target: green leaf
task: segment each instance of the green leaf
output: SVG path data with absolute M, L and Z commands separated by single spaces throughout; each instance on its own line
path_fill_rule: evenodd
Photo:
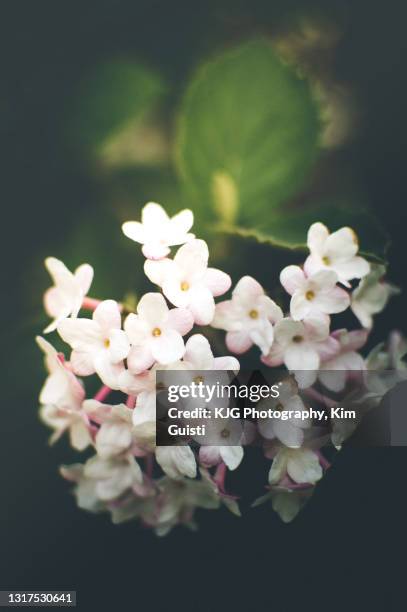
M 264 218 L 274 208 L 297 192 L 303 185 L 317 157 L 320 128 L 317 108 L 306 81 L 302 80 L 291 67 L 285 66 L 267 41 L 260 38 L 224 54 L 201 68 L 189 87 L 182 104 L 177 141 L 177 158 L 178 166 L 188 192 L 198 207 L 209 207 L 204 211 L 207 216 L 227 222 L 254 226 L 259 217 Z
M 221 232 L 238 235 L 249 238 L 253 238 L 262 243 L 268 243 L 277 247 L 303 250 L 307 249 L 307 232 L 311 224 L 315 222 L 323 222 L 331 232 L 348 225 L 355 231 L 359 239 L 361 254 L 376 262 L 385 262 L 387 249 L 389 245 L 389 238 L 379 221 L 366 209 L 359 206 L 348 207 L 334 202 L 329 205 L 325 204 L 303 207 L 289 211 L 285 214 L 278 212 L 270 215 L 268 219 L 256 228 L 247 228 L 225 224 L 221 224 L 216 228 Z
M 103 154 L 106 147 L 113 145 L 114 152 L 117 148 L 117 140 L 122 134 L 122 139 L 127 147 L 128 134 L 133 135 L 138 124 L 147 111 L 151 110 L 166 90 L 165 86 L 160 76 L 137 62 L 126 60 L 115 60 L 99 65 L 93 74 L 89 75 L 80 87 L 77 97 L 71 108 L 71 114 L 68 124 L 68 137 L 72 144 L 84 150 L 86 154 L 91 156 Z

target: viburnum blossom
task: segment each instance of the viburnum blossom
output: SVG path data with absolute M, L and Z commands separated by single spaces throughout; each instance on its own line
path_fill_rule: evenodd
M 369 273 L 370 266 L 367 260 L 357 255 L 359 247 L 357 237 L 354 231 L 348 227 L 344 227 L 330 234 L 328 229 L 323 223 L 315 223 L 309 228 L 307 242 L 310 253 L 304 265 L 305 272 L 310 275 L 320 270 L 325 269 L 336 271 L 339 282 L 349 287 L 349 281 L 356 278 L 362 278 Z
M 69 316 L 76 317 L 93 280 L 93 268 L 88 264 L 84 264 L 80 266 L 72 274 L 68 269 L 61 261 L 53 257 L 48 257 L 45 261 L 45 265 L 52 278 L 54 285 L 45 292 L 44 297 L 44 306 L 47 314 L 55 319 L 47 327 L 43 333 L 48 333 L 55 330 L 60 322 Z
M 303 484 L 307 483 L 314 484 L 323 477 L 323 471 L 317 453 L 310 449 L 306 448 L 293 448 L 281 447 L 275 455 L 269 473 L 269 481 L 270 485 L 279 484 L 287 474 L 294 483 Z
M 380 313 L 383 310 L 391 296 L 399 294 L 400 290 L 393 285 L 384 281 L 385 268 L 383 265 L 375 264 L 371 266 L 371 270 L 369 274 L 363 278 L 352 294 L 351 309 L 362 325 L 364 327 L 370 329 L 373 324 L 373 315 Z
M 256 280 L 249 276 L 244 276 L 236 285 L 232 293 L 232 299 L 217 304 L 214 318 L 211 324 L 214 328 L 226 330 L 226 344 L 228 349 L 238 354 L 242 354 L 251 348 L 254 344 L 259 347 L 263 355 L 267 355 L 270 350 L 274 337 L 273 325 L 283 318 L 282 310 L 270 297 L 266 296 L 264 290 Z
M 61 357 L 49 342 L 41 337 L 36 337 L 37 343 L 45 355 L 45 364 L 49 374 L 39 396 L 41 406 L 40 415 L 43 421 L 54 430 L 50 442 L 54 443 L 67 431 L 69 431 L 71 445 L 78 450 L 82 450 L 90 444 L 91 438 L 88 428 L 88 421 L 85 413 L 82 409 L 82 404 L 85 397 L 85 390 L 79 381 L 63 361 Z
M 327 388 L 333 391 L 339 391 L 344 388 L 349 371 L 363 371 L 365 368 L 365 363 L 363 358 L 357 351 L 363 347 L 367 341 L 368 335 L 367 330 L 355 330 L 350 332 L 345 329 L 341 329 L 332 333 L 331 337 L 338 341 L 340 349 L 334 356 L 323 361 L 320 366 L 319 379 Z
M 69 344 L 73 350 L 71 354 L 71 364 L 76 374 L 86 376 L 96 372 L 105 384 L 115 389 L 118 374 L 120 370 L 120 365 L 127 356 L 130 349 L 129 341 L 125 333 L 121 328 L 121 316 L 118 304 L 113 300 L 105 300 L 98 305 L 93 313 L 92 320 L 83 318 L 75 319 L 66 319 L 59 324 L 58 331 L 63 340 Z
M 337 273 L 333 270 L 320 270 L 309 276 L 298 266 L 291 265 L 283 269 L 280 275 L 280 281 L 287 292 L 291 295 L 290 310 L 291 315 L 294 320 L 302 320 L 314 316 L 323 315 L 327 315 L 344 311 L 350 305 L 350 299 L 348 293 L 337 285 L 338 279 Z
M 157 203 L 150 202 L 143 208 L 142 215 L 142 222 L 132 221 L 125 222 L 122 227 L 124 234 L 129 238 L 143 245 L 142 251 L 145 256 L 150 259 L 160 259 L 169 254 L 171 246 L 184 244 L 194 238 L 193 234 L 188 233 L 193 224 L 193 213 L 189 210 L 183 210 L 171 218 L 167 214 L 163 208 Z
M 124 326 L 127 336 L 131 344 L 131 349 L 128 355 L 127 363 L 130 370 L 135 373 L 139 373 L 149 368 L 156 362 L 165 365 L 182 358 L 185 352 L 185 346 L 182 336 L 189 332 L 193 325 L 193 319 L 189 311 L 184 308 L 169 309 L 162 295 L 158 293 L 148 293 L 142 297 L 137 306 L 137 314 L 129 314 L 125 321 Z
M 277 439 L 286 446 L 292 448 L 299 448 L 302 444 L 304 440 L 304 430 L 311 427 L 311 420 L 293 417 L 285 419 L 280 417 L 271 419 L 267 418 L 258 420 L 258 425 L 259 433 L 265 438 L 269 440 Z M 305 408 L 303 400 L 298 394 L 298 387 L 291 378 L 279 384 L 279 398 L 269 398 L 259 403 L 258 407 L 261 409 L 270 407 L 282 413 L 287 413 L 289 410 L 302 412 Z
M 174 479 L 179 479 L 185 476 L 192 478 L 196 477 L 196 462 L 194 453 L 189 446 L 162 446 L 156 448 L 156 460 L 168 476 Z
M 166 298 L 174 305 L 178 307 L 188 308 L 193 315 L 195 323 L 202 325 L 207 325 L 212 321 L 215 311 L 214 297 L 222 295 L 231 287 L 231 281 L 230 276 L 219 270 L 208 267 L 209 250 L 205 241 L 196 239 L 181 247 L 177 252 L 173 260 L 167 258 L 159 261 L 146 260 L 144 269 L 147 276 L 151 281 L 161 287 Z
M 329 323 L 324 319 L 312 318 L 302 321 L 295 321 L 289 318 L 285 318 L 275 325 L 275 342 L 268 356 L 261 359 L 266 365 L 275 366 L 285 364 L 289 371 L 302 370 L 318 370 L 322 359 L 326 359 L 336 354 L 339 350 L 338 341 L 329 335 Z
M 193 528 L 196 508 L 216 509 L 223 505 L 239 517 L 239 498 L 228 490 L 228 474 L 235 469 L 238 476 L 252 444 L 271 462 L 266 493 L 252 505 L 268 501 L 285 522 L 294 518 L 330 465 L 324 454 L 327 445 L 337 449 L 353 433 L 362 415 L 375 406 L 394 385 L 407 378 L 406 342 L 398 332 L 393 332 L 387 345 L 380 343 L 366 358 L 362 353 L 376 315 L 397 290 L 382 279 L 385 269 L 358 256 L 358 242 L 352 229 L 345 227 L 331 234 L 322 223 L 314 223 L 308 230 L 309 257 L 303 262 L 283 268 L 279 277 L 291 300 L 265 283 L 266 290 L 251 276 L 243 276 L 235 286 L 230 299 L 214 303 L 231 288 L 231 277 L 221 270 L 208 267 L 209 251 L 207 243 L 190 233 L 194 214 L 187 209 L 170 218 L 160 205 L 149 202 L 142 211 L 142 222 L 124 223 L 124 234 L 143 245 L 145 275 L 162 290 L 142 294 L 135 309 L 110 299 L 102 301 L 87 296 L 94 270 L 86 263 L 72 274 L 61 261 L 49 257 L 45 262 L 55 284 L 43 297 L 47 313 L 55 319 L 45 331 L 56 330 L 72 351 L 68 361 L 41 337 L 36 339 L 45 356 L 47 377 L 40 394 L 40 417 L 52 430 L 51 443 L 67 433 L 73 448 L 94 453 L 82 463 L 61 467 L 61 475 L 73 484 L 78 506 L 93 512 L 108 512 L 114 524 L 137 518 L 163 536 L 178 524 Z M 219 395 L 169 395 L 170 386 L 207 390 L 213 388 L 238 389 L 243 379 L 259 391 L 254 404 L 258 415 L 248 420 L 241 413 L 248 396 L 230 395 L 219 408 Z M 178 420 L 187 432 L 183 440 L 167 446 L 158 433 L 165 427 L 169 404 L 182 413 Z M 351 423 L 343 416 L 330 423 L 327 408 L 333 404 L 332 393 L 357 411 L 357 418 Z M 364 329 L 347 329 L 335 326 L 335 315 L 350 307 Z M 251 362 L 252 354 L 239 360 L 225 353 L 223 338 L 230 353 L 241 355 L 255 345 L 261 350 L 260 362 Z M 259 389 L 277 387 L 277 394 L 262 396 Z M 279 275 L 270 257 L 270 279 Z M 92 316 L 77 318 L 80 309 L 93 311 Z M 265 485 L 269 463 L 264 461 L 263 472 Z M 170 247 L 179 245 L 177 252 L 169 259 Z M 99 378 L 97 394 L 88 393 Z M 349 282 L 355 279 L 362 279 L 354 290 Z M 281 308 L 266 292 L 281 300 Z M 196 330 L 194 324 L 211 326 Z M 205 432 L 192 428 L 205 425 Z

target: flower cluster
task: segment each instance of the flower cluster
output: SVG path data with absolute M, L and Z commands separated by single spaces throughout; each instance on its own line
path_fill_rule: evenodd
M 312 224 L 308 232 L 309 254 L 303 266 L 289 266 L 281 271 L 280 281 L 287 294 L 287 311 L 275 302 L 255 279 L 246 275 L 237 282 L 228 300 L 214 301 L 228 292 L 233 282 L 227 273 L 209 266 L 209 245 L 189 232 L 193 224 L 193 213 L 187 209 L 170 218 L 161 206 L 151 202 L 144 207 L 141 222 L 131 221 L 123 224 L 123 234 L 142 245 L 145 275 L 157 287 L 139 299 L 135 313 L 113 299 L 100 301 L 88 296 L 93 276 L 92 266 L 83 264 L 72 274 L 61 261 L 50 257 L 45 262 L 54 284 L 44 295 L 45 310 L 53 320 L 43 333 L 56 331 L 71 350 L 68 359 L 42 337 L 38 337 L 48 375 L 40 394 L 41 418 L 52 430 L 51 443 L 66 433 L 76 451 L 94 451 L 84 463 L 61 467 L 62 475 L 73 483 L 78 506 L 93 512 L 108 511 L 115 523 L 136 517 L 162 535 L 178 524 L 193 526 L 196 508 L 214 509 L 222 505 L 239 515 L 238 499 L 225 490 L 227 471 L 237 469 L 244 457 L 243 446 L 224 446 L 220 435 L 217 446 L 201 446 L 198 451 L 189 446 L 156 446 L 156 370 L 171 370 L 239 370 L 240 364 L 235 356 L 215 356 L 206 336 L 194 332 L 194 324 L 224 331 L 227 350 L 239 356 L 256 346 L 263 366 L 285 366 L 295 377 L 288 377 L 277 403 L 284 409 L 304 407 L 299 389 L 310 389 L 317 376 L 327 392 L 344 390 L 351 370 L 365 371 L 369 363 L 359 352 L 367 340 L 375 314 L 381 311 L 396 288 L 381 280 L 385 267 L 370 263 L 358 254 L 358 243 L 354 232 L 346 227 L 332 233 L 321 223 Z M 329 466 L 320 448 L 327 442 L 311 421 L 297 422 L 293 420 L 258 422 L 256 431 L 247 436 L 247 442 L 255 438 L 269 464 L 268 493 L 255 504 L 270 498 L 274 508 L 285 521 L 291 520 Z M 350 309 L 363 327 L 355 330 L 332 329 L 331 316 Z M 102 384 L 92 398 L 87 397 L 84 381 L 88 376 L 90 387 L 98 376 Z M 346 434 L 336 429 L 330 437 L 338 448 Z M 386 361 L 383 346 L 370 359 Z M 179 249 L 170 257 L 173 245 Z M 92 317 L 80 316 L 90 310 Z

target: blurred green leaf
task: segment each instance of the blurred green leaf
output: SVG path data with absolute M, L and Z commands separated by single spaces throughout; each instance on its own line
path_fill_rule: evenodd
M 198 207 L 207 206 L 206 216 L 219 218 L 225 222 L 257 227 L 259 219 L 266 218 L 272 210 L 302 187 L 317 157 L 320 128 L 317 108 L 307 83 L 299 77 L 293 69 L 283 64 L 268 42 L 262 39 L 249 42 L 228 52 L 202 67 L 188 88 L 182 104 L 177 141 L 177 162 L 187 190 Z
M 154 107 L 167 89 L 160 75 L 134 61 L 126 60 L 112 60 L 99 66 L 80 86 L 76 100 L 71 109 L 71 116 L 68 122 L 68 137 L 74 146 L 81 148 L 85 154 L 90 156 L 105 154 L 106 147 L 112 149 L 115 154 L 120 147 L 117 141 L 121 139 L 128 154 L 129 140 L 135 140 L 140 121 L 145 114 Z M 151 130 L 142 130 L 142 137 L 146 139 Z M 155 131 L 151 137 L 156 147 L 157 135 Z
M 218 226 L 219 231 L 239 235 L 244 237 L 253 238 L 262 243 L 268 243 L 278 247 L 292 249 L 306 249 L 307 231 L 311 224 L 318 221 L 324 223 L 332 232 L 344 226 L 348 226 L 354 229 L 359 239 L 361 252 L 370 259 L 380 262 L 384 262 L 386 257 L 386 251 L 389 244 L 389 238 L 379 221 L 366 209 L 356 205 L 351 206 L 335 201 L 328 203 L 321 203 L 311 206 L 302 207 L 295 210 L 290 210 L 285 213 L 281 212 L 273 214 L 263 223 L 259 229 L 253 229 L 223 224 Z

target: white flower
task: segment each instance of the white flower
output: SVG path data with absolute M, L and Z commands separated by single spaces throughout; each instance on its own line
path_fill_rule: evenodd
M 301 322 L 286 318 L 276 324 L 275 331 L 275 341 L 268 356 L 262 359 L 263 362 L 271 366 L 279 365 L 284 363 L 289 370 L 318 370 L 321 360 L 332 356 L 338 352 L 339 346 L 338 341 L 329 336 L 329 325 L 325 319 L 310 319 Z
M 258 428 L 261 435 L 265 438 L 271 440 L 276 438 L 286 446 L 293 448 L 297 448 L 302 445 L 304 438 L 304 430 L 311 427 L 311 419 L 293 418 L 286 418 L 272 418 L 258 419 Z M 276 398 L 269 398 L 258 403 L 256 407 L 260 410 L 270 408 L 275 411 L 285 412 L 292 411 L 297 411 L 302 414 L 306 407 L 298 393 L 298 388 L 292 379 L 283 380 L 279 385 L 279 396 Z
M 357 278 L 361 278 L 365 276 L 369 273 L 370 267 L 369 263 L 363 258 L 356 255 L 359 247 L 357 237 L 354 231 L 348 227 L 344 227 L 331 234 L 325 225 L 321 223 L 313 223 L 309 229 L 307 242 L 310 253 L 305 263 L 304 268 L 307 274 L 310 275 L 322 269 L 326 269 L 333 270 L 337 273 L 339 282 L 346 286 L 350 286 L 348 281 Z
M 215 310 L 214 296 L 219 296 L 223 294 L 230 288 L 231 280 L 227 274 L 219 270 L 207 267 L 209 255 L 207 244 L 202 240 L 193 240 L 178 250 L 173 260 L 165 259 L 158 261 L 147 260 L 144 267 L 145 273 L 150 280 L 161 287 L 164 294 L 172 304 L 178 307 L 184 307 L 190 310 L 196 323 L 200 325 L 207 325 L 212 321 Z
M 147 293 L 140 300 L 137 306 L 137 314 L 129 314 L 124 323 L 124 327 L 132 347 L 127 360 L 130 371 L 134 373 L 139 373 L 147 369 L 156 362 L 163 365 L 168 364 L 182 358 L 185 352 L 185 346 L 182 336 L 189 332 L 193 325 L 193 317 L 188 310 L 181 308 L 169 309 L 163 296 L 158 293 Z
M 193 334 L 188 340 L 185 346 L 186 350 L 181 364 L 183 368 L 191 370 L 229 370 L 237 373 L 240 368 L 239 361 L 233 356 L 214 357 L 208 339 L 201 334 Z
M 244 453 L 243 447 L 240 445 L 201 445 L 199 452 L 199 459 L 202 466 L 211 467 L 217 465 L 222 461 L 225 463 L 229 470 L 233 471 L 238 467 L 243 459 Z M 228 424 L 222 427 L 222 431 L 228 431 Z M 219 432 L 219 436 L 221 437 L 221 432 Z
M 82 409 L 85 392 L 81 384 L 75 376 L 62 362 L 57 352 L 51 345 L 41 337 L 37 337 L 36 341 L 45 355 L 45 363 L 49 374 L 40 394 L 40 401 L 41 405 L 40 415 L 45 424 L 52 428 L 54 432 L 50 440 L 53 444 L 65 431 L 69 431 L 71 445 L 78 450 L 82 450 L 90 444 L 91 438 L 88 428 L 88 422 L 85 414 Z
M 169 247 L 175 245 L 180 245 L 193 239 L 194 235 L 188 233 L 193 224 L 193 212 L 187 209 L 180 212 L 170 219 L 164 209 L 158 204 L 150 202 L 143 207 L 142 212 L 142 222 L 133 221 L 125 222 L 122 227 L 124 234 L 129 238 L 143 245 L 142 251 L 145 256 L 150 259 L 160 259 L 168 255 L 170 251 Z
M 174 480 L 168 477 L 164 477 L 157 482 L 160 492 L 157 501 L 157 506 L 154 519 L 150 521 L 158 536 L 162 536 L 166 534 L 176 525 L 181 524 L 192 527 L 194 526 L 193 519 L 195 508 L 215 509 L 220 506 L 220 501 L 219 496 L 214 493 L 213 487 L 210 487 L 206 480 L 192 480 L 187 478 Z
M 349 371 L 361 371 L 365 370 L 365 365 L 364 358 L 357 352 L 366 342 L 368 335 L 367 330 L 356 330 L 349 332 L 345 329 L 341 329 L 332 333 L 331 337 L 338 341 L 339 345 L 339 350 L 337 354 L 332 357 L 322 361 L 318 377 L 325 387 L 333 391 L 341 391 L 345 386 L 347 377 L 349 376 Z
M 127 490 L 134 490 L 136 493 L 143 484 L 143 476 L 140 467 L 135 459 L 131 454 L 105 459 L 96 455 L 87 461 L 84 466 L 83 476 L 95 482 L 95 491 L 96 495 L 99 500 L 106 501 L 115 499 L 121 495 Z
M 287 474 L 295 483 L 302 484 L 308 483 L 313 484 L 322 478 L 323 472 L 318 456 L 315 452 L 307 448 L 281 448 L 274 457 L 269 474 L 269 482 L 271 486 L 280 483 Z
M 173 479 L 180 479 L 184 476 L 191 478 L 196 478 L 196 462 L 194 453 L 189 446 L 157 446 L 155 452 L 157 462 L 168 476 Z
M 337 273 L 333 270 L 320 270 L 308 276 L 304 272 L 299 266 L 291 265 L 283 269 L 280 275 L 280 281 L 284 288 L 292 297 L 290 303 L 290 311 L 291 315 L 294 320 L 302 320 L 310 316 L 327 315 L 342 312 L 350 305 L 350 299 L 348 293 L 343 289 L 337 286 L 338 278 Z
M 128 355 L 130 348 L 129 342 L 125 333 L 121 328 L 121 317 L 118 303 L 112 300 L 105 300 L 99 304 L 93 313 L 92 319 L 66 319 L 59 324 L 58 331 L 63 340 L 72 347 L 71 361 L 74 371 L 79 375 L 85 376 L 97 372 L 103 383 L 112 388 L 117 388 L 117 377 L 123 368 L 123 361 Z
M 83 407 L 86 413 L 94 420 L 101 421 L 101 425 L 95 437 L 95 445 L 97 453 L 102 459 L 108 459 L 121 454 L 130 450 L 135 442 L 134 428 L 132 422 L 132 410 L 123 404 L 113 405 L 104 404 L 96 400 L 89 399 L 83 403 Z
M 78 267 L 73 274 L 65 267 L 62 261 L 52 257 L 48 257 L 45 261 L 45 265 L 54 282 L 54 286 L 50 288 L 45 292 L 44 299 L 44 306 L 48 315 L 54 318 L 54 321 L 48 325 L 44 332 L 47 333 L 55 330 L 60 322 L 69 316 L 76 317 L 81 307 L 84 298 L 89 290 L 93 277 L 93 268 L 88 264 L 84 264 Z
M 244 353 L 254 344 L 258 345 L 264 356 L 268 354 L 274 339 L 273 325 L 284 317 L 282 312 L 272 299 L 265 295 L 263 288 L 256 280 L 249 276 L 244 276 L 237 284 L 232 293 L 232 299 L 216 304 L 214 319 L 211 323 L 212 327 L 227 331 L 226 342 L 228 349 L 238 354 Z
M 385 272 L 385 266 L 377 264 L 372 264 L 371 271 L 366 277 L 362 279 L 357 288 L 353 291 L 352 295 L 351 308 L 363 327 L 370 329 L 373 324 L 373 315 L 380 313 L 386 305 L 390 297 L 400 293 L 400 289 L 382 280 Z
M 64 465 L 60 467 L 60 474 L 67 480 L 75 483 L 74 493 L 77 501 L 78 507 L 91 512 L 100 512 L 106 509 L 106 504 L 100 500 L 96 491 L 97 485 L 97 481 L 87 478 L 84 474 L 84 464 L 74 464 L 67 466 Z

